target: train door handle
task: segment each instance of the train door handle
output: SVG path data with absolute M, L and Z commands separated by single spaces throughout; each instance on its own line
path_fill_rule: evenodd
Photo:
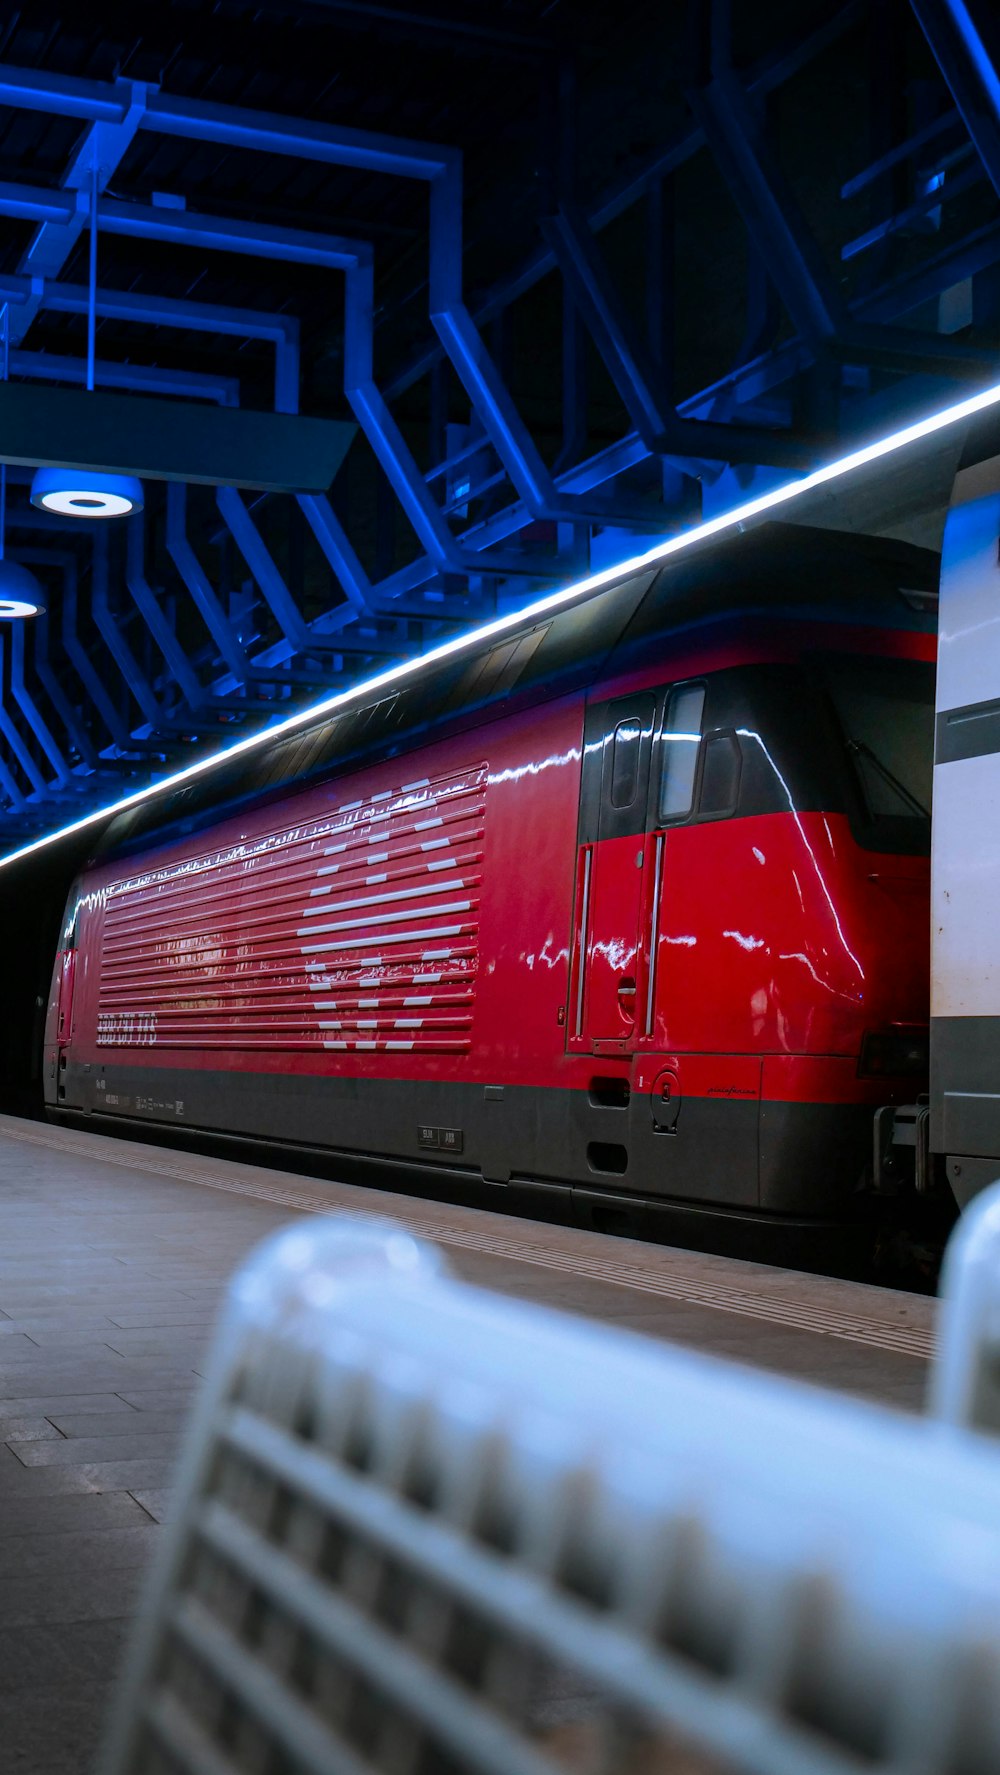
M 626 977 L 620 981 L 617 990 L 619 1001 L 626 1001 L 635 998 L 637 988 L 634 978 Z M 623 1008 L 632 1008 L 626 1004 L 623 1004 Z

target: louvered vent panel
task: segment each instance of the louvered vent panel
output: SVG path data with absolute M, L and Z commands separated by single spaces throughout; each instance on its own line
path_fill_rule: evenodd
M 329 816 L 114 883 L 106 904 L 100 983 L 98 1045 L 107 1048 L 162 1047 L 176 1049 L 462 1052 L 470 1045 L 475 992 L 487 766 L 479 763 L 463 771 L 407 784 L 366 799 L 344 803 Z

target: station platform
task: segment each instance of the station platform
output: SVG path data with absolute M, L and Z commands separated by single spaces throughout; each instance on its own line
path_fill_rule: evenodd
M 935 1302 L 920 1296 L 648 1244 L 184 1152 L 0 1117 L 0 1730 L 5 1775 L 82 1775 L 89 1770 L 117 1665 L 159 1526 L 168 1517 L 175 1446 L 200 1375 L 217 1305 L 233 1271 L 258 1241 L 294 1217 L 347 1211 L 387 1217 L 440 1246 L 455 1273 L 484 1286 L 909 1410 L 921 1409 L 934 1336 Z

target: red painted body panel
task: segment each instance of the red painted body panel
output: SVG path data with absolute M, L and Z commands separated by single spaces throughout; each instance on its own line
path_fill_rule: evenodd
M 75 959 L 73 1058 L 83 1064 L 254 1074 L 589 1089 L 595 1073 L 631 1078 L 635 1092 L 711 1099 L 868 1106 L 909 1095 L 913 1082 L 856 1076 L 865 1031 L 927 1020 L 928 859 L 880 856 L 858 848 L 845 815 L 788 811 L 692 824 L 578 845 L 585 696 L 575 693 L 518 714 L 494 713 L 475 731 L 439 740 L 227 820 L 199 836 L 93 869 L 84 880 Z M 660 649 L 654 664 L 595 687 L 600 700 L 752 660 L 794 659 L 822 647 L 930 658 L 931 638 L 839 626 L 733 621 Z
M 755 817 L 675 829 L 666 836 L 657 965 L 656 1022 L 652 1045 L 662 1051 L 858 1055 L 864 1030 L 889 1023 L 925 1021 L 928 998 L 929 875 L 926 857 L 881 857 L 857 848 L 844 816 L 806 813 Z

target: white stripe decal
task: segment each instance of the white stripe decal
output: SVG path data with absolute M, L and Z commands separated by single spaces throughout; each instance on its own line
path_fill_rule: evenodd
M 461 934 L 461 925 L 455 925 L 428 931 L 407 930 L 365 937 L 351 937 L 303 946 L 303 954 L 341 950 L 353 950 L 383 944 L 404 943 L 411 940 L 420 940 L 429 936 L 457 936 Z M 451 950 L 446 948 L 424 952 L 421 959 L 428 960 L 450 957 Z
M 296 930 L 296 935 L 303 937 L 312 935 L 318 932 L 330 932 L 362 928 L 375 922 L 390 924 L 416 915 L 435 916 L 450 913 L 470 910 L 472 902 L 468 900 L 460 900 L 423 908 L 412 907 L 381 913 L 376 910 L 351 919 L 335 921 L 321 926 L 303 927 Z M 304 948 L 303 953 L 312 953 L 313 945 Z
M 368 907 L 375 908 L 392 903 L 441 892 L 436 883 L 427 883 L 412 888 L 392 890 L 384 894 L 368 895 L 339 901 L 335 910 L 344 911 Z M 326 906 L 319 908 L 303 907 L 303 916 L 322 915 L 330 909 Z M 465 880 L 457 879 L 449 884 L 449 890 L 465 888 Z M 308 934 L 307 930 L 300 930 L 295 934 L 302 935 Z M 322 928 L 338 928 L 336 925 Z
M 445 859 L 431 860 L 427 866 L 429 871 L 439 871 L 457 868 L 457 858 L 447 858 Z
M 421 841 L 420 848 L 423 851 L 428 851 L 443 847 L 447 847 L 450 843 L 450 839 L 446 836 L 433 839 Z
M 440 815 L 434 817 L 415 822 L 414 830 L 423 830 L 442 825 L 444 821 Z

